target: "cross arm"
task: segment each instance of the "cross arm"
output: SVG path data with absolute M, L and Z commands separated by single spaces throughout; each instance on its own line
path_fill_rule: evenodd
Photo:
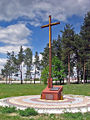
M 51 26 L 56 25 L 61 23 L 59 22 L 54 22 L 56 23 L 51 23 Z
M 48 24 L 46 25 L 41 26 L 41 28 L 48 27 L 50 25 Z
M 54 22 L 56 23 L 51 23 L 50 26 L 56 25 L 61 23 L 59 22 Z M 49 24 L 41 26 L 41 28 L 48 27 L 49 27 Z

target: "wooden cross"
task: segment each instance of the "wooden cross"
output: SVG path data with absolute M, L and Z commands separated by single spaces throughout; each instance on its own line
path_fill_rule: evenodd
M 52 71 L 52 60 L 51 47 L 51 26 L 56 25 L 61 23 L 59 22 L 51 23 L 51 14 L 49 17 L 49 24 L 42 26 L 40 27 L 42 28 L 49 27 L 49 75 L 48 84 L 48 88 L 52 88 L 52 79 L 51 75 Z

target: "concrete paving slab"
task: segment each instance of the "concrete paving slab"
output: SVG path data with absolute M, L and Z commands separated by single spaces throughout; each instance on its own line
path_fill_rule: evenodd
M 47 113 L 52 114 L 50 113 L 58 114 L 66 112 L 71 112 L 73 113 L 78 112 L 82 112 L 82 113 L 86 112 L 90 112 L 90 96 L 74 95 L 65 95 L 63 96 L 63 100 L 48 100 L 40 99 L 40 95 L 28 95 L 30 96 L 25 96 L 13 97 L 2 99 L 0 99 L 0 106 L 14 106 L 18 109 L 25 109 L 29 107 L 31 108 L 35 108 L 39 113 Z

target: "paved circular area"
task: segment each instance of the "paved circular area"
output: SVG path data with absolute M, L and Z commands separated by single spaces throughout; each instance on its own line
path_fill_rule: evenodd
M 57 113 L 72 112 L 89 112 L 90 110 L 90 96 L 73 95 L 65 95 L 63 96 L 63 100 L 48 100 L 40 99 L 40 95 L 34 95 L 30 96 L 24 96 L 14 97 L 2 99 L 0 101 L 0 105 L 6 106 L 4 105 L 13 106 L 14 106 L 18 108 L 19 109 L 24 109 L 28 107 L 30 107 L 34 108 L 40 113 Z

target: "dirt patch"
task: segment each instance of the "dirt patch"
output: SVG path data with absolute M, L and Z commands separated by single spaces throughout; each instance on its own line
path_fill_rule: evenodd
M 17 116 L 19 114 L 15 113 L 9 113 L 8 116 Z

